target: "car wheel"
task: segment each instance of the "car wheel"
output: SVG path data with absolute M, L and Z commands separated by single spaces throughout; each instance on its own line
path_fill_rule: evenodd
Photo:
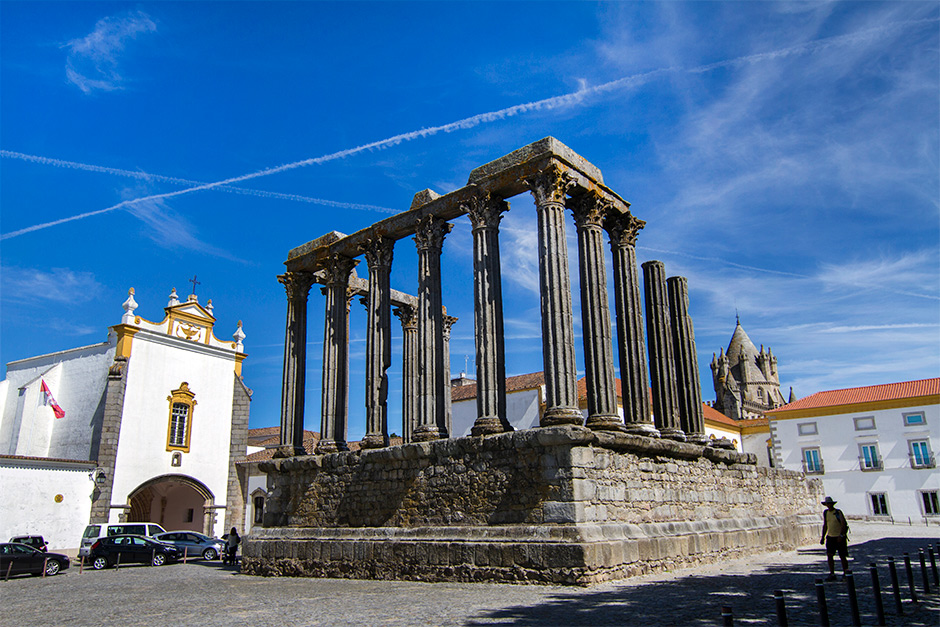
M 209 548 L 204 551 L 203 555 L 204 559 L 209 560 L 213 560 L 217 559 L 218 555 L 216 551 L 211 548 Z
M 101 570 L 108 567 L 109 564 L 107 558 L 101 556 L 98 557 L 93 559 L 92 563 L 92 567 L 96 570 Z
M 61 568 L 61 564 L 56 560 L 50 560 L 46 563 L 45 570 L 45 576 L 53 576 L 59 573 Z
M 166 557 L 163 553 L 155 554 L 152 559 L 152 566 L 163 566 L 166 561 Z

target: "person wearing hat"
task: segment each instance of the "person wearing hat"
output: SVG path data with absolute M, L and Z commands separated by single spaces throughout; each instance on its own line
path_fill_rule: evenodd
M 820 503 L 828 507 L 823 513 L 824 522 L 820 544 L 825 544 L 830 575 L 826 580 L 831 581 L 836 579 L 834 567 L 834 554 L 838 552 L 841 562 L 844 577 L 849 570 L 848 563 L 847 538 L 849 526 L 842 511 L 834 507 L 837 501 L 828 496 Z

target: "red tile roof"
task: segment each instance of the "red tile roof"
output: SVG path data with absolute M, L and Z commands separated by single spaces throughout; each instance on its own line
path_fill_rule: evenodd
M 737 421 L 723 414 L 705 403 L 703 403 L 704 418 L 715 422 L 722 423 L 726 425 L 734 427 L 736 430 L 741 428 L 741 421 Z
M 805 409 L 809 409 L 883 401 L 896 400 L 934 395 L 940 395 L 940 378 L 933 378 L 911 381 L 819 392 L 804 398 L 766 412 L 772 415 L 780 412 Z
M 532 389 L 544 384 L 544 372 L 533 373 L 514 376 L 506 378 L 506 389 L 507 393 L 515 392 L 521 390 Z M 458 401 L 476 398 L 477 394 L 477 383 L 451 387 L 451 397 L 452 401 Z

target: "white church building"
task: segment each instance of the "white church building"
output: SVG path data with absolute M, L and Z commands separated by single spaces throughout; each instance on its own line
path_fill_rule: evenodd
M 0 483 L 4 506 L 0 507 L 0 542 L 20 534 L 43 534 L 51 549 L 76 550 L 86 524 L 153 521 L 168 530 L 187 529 L 219 536 L 232 526 L 243 528 L 245 495 L 234 464 L 246 454 L 250 394 L 241 377 L 245 338 L 240 321 L 230 341 L 215 338 L 212 300 L 202 305 L 195 294 L 180 302 L 174 288 L 160 323 L 139 317 L 131 288 L 120 323 L 109 328 L 106 342 L 11 362 L 0 386 Z

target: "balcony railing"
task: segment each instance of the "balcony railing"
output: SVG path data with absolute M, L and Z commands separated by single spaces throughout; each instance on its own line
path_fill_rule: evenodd
M 871 458 L 859 457 L 859 466 L 861 471 L 879 471 L 883 470 L 883 460 L 879 458 Z
M 912 468 L 923 469 L 936 467 L 936 462 L 933 452 L 928 455 L 918 455 L 910 454 L 910 463 Z
M 815 463 L 810 463 L 803 459 L 803 470 L 804 474 L 811 475 L 819 475 L 825 473 L 823 460 L 820 460 Z

